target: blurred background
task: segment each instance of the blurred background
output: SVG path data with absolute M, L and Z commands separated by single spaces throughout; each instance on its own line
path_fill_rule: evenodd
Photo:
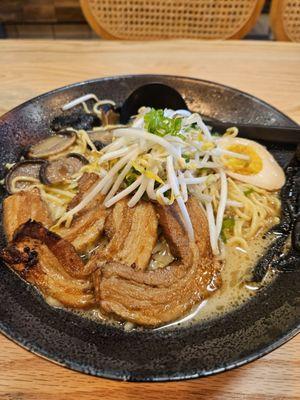
M 87 39 L 98 39 L 99 37 L 90 27 L 82 11 L 79 0 L 0 0 L 0 38 L 5 39 Z M 251 29 L 244 37 L 246 39 L 270 40 L 274 37 L 271 32 L 269 20 L 270 6 L 271 1 L 268 0 L 264 2 L 261 14 L 255 24 Z M 228 0 L 229 4 L 232 1 Z M 244 3 L 249 3 L 245 0 Z M 243 1 L 238 2 L 243 4 Z

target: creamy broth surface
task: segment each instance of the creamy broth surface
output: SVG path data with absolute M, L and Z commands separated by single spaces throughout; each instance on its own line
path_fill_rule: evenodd
M 251 275 L 253 269 L 259 259 L 265 252 L 274 239 L 273 235 L 269 234 L 264 239 L 260 237 L 250 240 L 248 252 L 246 252 L 238 248 L 226 246 L 226 254 L 225 263 L 221 273 L 222 279 L 222 287 L 218 290 L 205 302 L 195 317 L 197 321 L 214 317 L 215 316 L 226 313 L 244 303 L 260 289 L 262 285 L 249 282 Z M 264 281 L 264 285 L 272 278 L 268 274 Z

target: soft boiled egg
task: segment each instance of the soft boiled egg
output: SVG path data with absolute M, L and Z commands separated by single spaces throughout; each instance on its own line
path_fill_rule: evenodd
M 221 149 L 248 156 L 248 159 L 240 159 L 228 154 L 221 154 L 220 161 L 224 166 L 227 174 L 233 178 L 246 183 L 268 190 L 278 190 L 285 184 L 285 175 L 283 170 L 265 147 L 251 140 L 235 137 L 224 137 L 217 140 L 217 146 Z

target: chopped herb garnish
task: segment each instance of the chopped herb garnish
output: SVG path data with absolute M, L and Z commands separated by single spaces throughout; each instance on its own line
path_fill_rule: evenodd
M 250 194 L 254 192 L 254 189 L 252 188 L 250 188 L 244 191 L 245 196 L 249 196 Z
M 227 243 L 227 239 L 225 234 L 224 231 L 221 231 L 220 236 L 223 242 L 226 243 Z
M 164 116 L 164 111 L 160 109 L 159 110 L 151 109 L 144 117 L 145 127 L 147 131 L 151 133 L 162 137 L 168 135 L 177 136 L 184 139 L 184 135 L 179 133 L 181 129 L 182 123 L 182 118 L 169 118 Z
M 136 171 L 133 167 L 126 176 L 125 178 L 125 182 L 127 186 L 129 186 L 133 183 L 134 183 L 136 179 L 140 176 L 140 173 L 138 172 L 133 172 Z
M 223 219 L 222 228 L 223 229 L 232 229 L 234 227 L 235 223 L 235 221 L 233 217 L 227 217 Z
M 190 156 L 183 154 L 182 156 L 185 160 L 186 163 L 190 162 Z
M 167 190 L 164 194 L 164 196 L 168 198 L 169 199 L 171 199 L 172 193 L 171 189 Z
M 227 241 L 227 234 L 234 228 L 235 222 L 234 218 L 232 217 L 227 217 L 223 219 L 222 227 L 220 236 L 225 244 Z
M 200 176 L 204 176 L 205 174 L 209 174 L 213 172 L 213 170 L 209 168 L 200 168 L 202 169 L 198 169 L 198 175 Z

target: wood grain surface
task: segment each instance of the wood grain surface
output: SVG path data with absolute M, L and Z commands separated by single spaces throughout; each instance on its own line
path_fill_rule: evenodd
M 1 41 L 0 46 L 0 113 L 3 113 L 24 101 L 44 92 L 69 83 L 87 79 L 118 74 L 145 73 L 158 73 L 183 75 L 212 80 L 244 90 L 269 102 L 300 123 L 300 44 L 263 42 L 220 42 L 174 41 L 136 43 L 95 41 L 91 42 L 57 41 Z M 98 399 L 125 400 L 154 399 L 261 400 L 300 399 L 300 334 L 285 345 L 259 360 L 238 369 L 215 376 L 186 382 L 151 384 L 138 384 L 117 382 L 91 377 L 65 369 L 28 352 L 0 335 L 0 400 L 57 400 Z

